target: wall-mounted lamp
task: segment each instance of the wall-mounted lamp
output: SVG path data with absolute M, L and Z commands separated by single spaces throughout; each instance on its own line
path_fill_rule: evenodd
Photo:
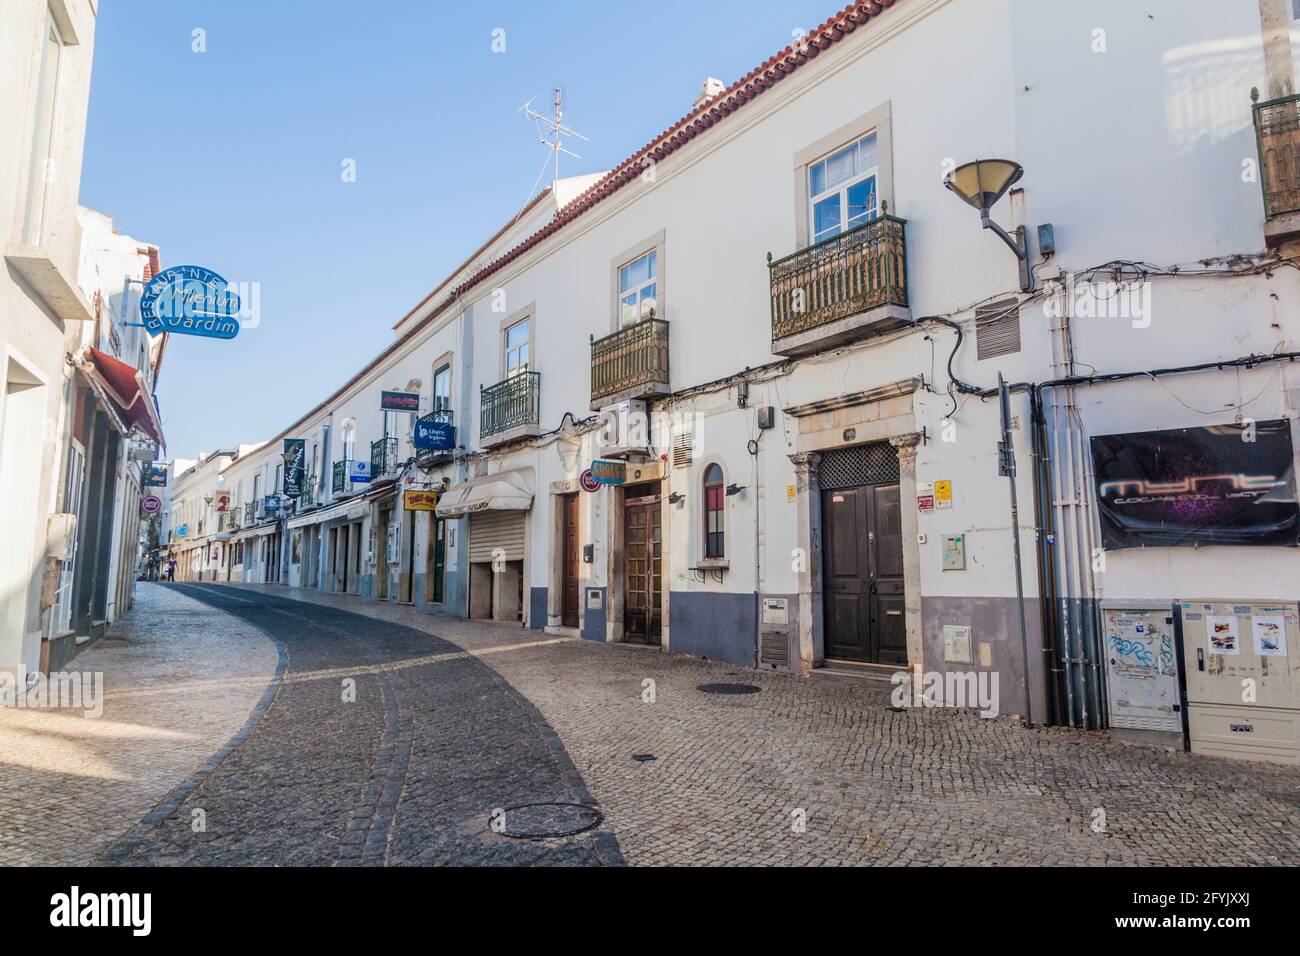
M 1012 160 L 989 159 L 976 161 L 958 167 L 945 178 L 944 185 L 968 204 L 980 211 L 982 226 L 993 231 L 1015 252 L 1019 261 L 1021 291 L 1029 292 L 1033 286 L 1033 278 L 1029 266 L 1026 228 L 1022 225 L 1016 228 L 1014 237 L 990 218 L 990 209 L 1023 175 L 1023 168 Z
M 736 495 L 745 490 L 745 486 L 740 486 L 734 483 L 727 485 L 725 492 L 725 496 L 730 497 Z
M 670 504 L 679 504 L 685 500 L 685 494 L 678 492 L 674 492 L 669 494 L 668 500 Z

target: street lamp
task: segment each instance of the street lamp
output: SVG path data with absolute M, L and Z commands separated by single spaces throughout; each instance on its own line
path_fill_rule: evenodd
M 945 178 L 944 185 L 968 204 L 980 211 L 982 227 L 992 230 L 1013 250 L 1019 261 L 1021 291 L 1029 292 L 1034 282 L 1029 267 L 1026 231 L 1024 224 L 1016 228 L 1014 237 L 990 218 L 990 209 L 1024 174 L 1023 168 L 1012 160 L 988 159 L 960 165 Z

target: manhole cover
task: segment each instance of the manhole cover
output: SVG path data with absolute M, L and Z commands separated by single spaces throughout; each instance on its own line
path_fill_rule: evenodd
M 705 693 L 729 695 L 757 694 L 762 689 L 755 685 L 736 683 L 716 683 L 710 684 L 698 685 L 697 690 Z
M 603 820 L 603 815 L 596 809 L 587 805 L 563 803 L 541 803 L 512 807 L 489 817 L 489 828 L 502 836 L 520 839 L 542 839 L 563 837 L 578 834 L 598 826 Z

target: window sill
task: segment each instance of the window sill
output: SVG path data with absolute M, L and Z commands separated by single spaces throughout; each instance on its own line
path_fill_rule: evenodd
M 42 248 L 11 242 L 5 249 L 5 260 L 22 278 L 46 307 L 59 319 L 66 322 L 89 322 L 94 320 L 92 308 L 82 293 Z

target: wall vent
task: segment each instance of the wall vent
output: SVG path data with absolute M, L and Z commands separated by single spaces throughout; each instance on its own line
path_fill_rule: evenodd
M 759 663 L 760 668 L 776 670 L 789 670 L 791 659 L 789 634 L 781 631 L 765 631 L 760 634 Z
M 1017 299 L 1009 299 L 978 308 L 975 315 L 975 330 L 977 361 L 1021 352 L 1020 312 Z
M 690 465 L 693 460 L 693 433 L 689 431 L 681 431 L 674 437 L 672 453 L 672 463 L 674 468 L 682 468 Z

